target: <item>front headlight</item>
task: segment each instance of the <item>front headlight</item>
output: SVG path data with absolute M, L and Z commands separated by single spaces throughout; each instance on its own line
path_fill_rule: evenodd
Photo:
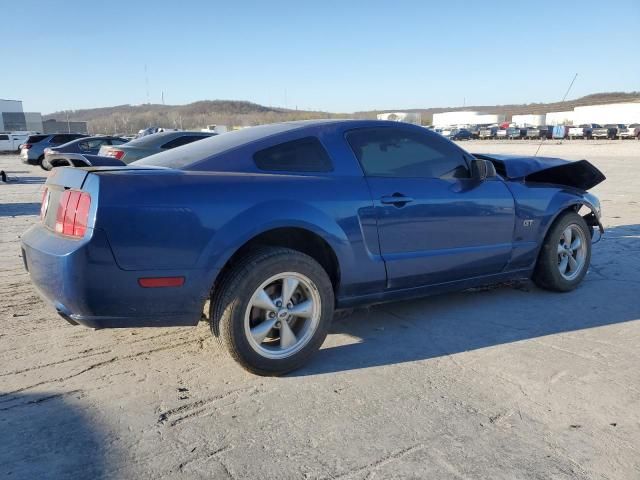
M 601 205 L 599 200 L 596 196 L 588 192 L 584 194 L 585 201 L 586 199 L 593 208 L 595 214 L 598 219 L 601 218 L 602 212 Z

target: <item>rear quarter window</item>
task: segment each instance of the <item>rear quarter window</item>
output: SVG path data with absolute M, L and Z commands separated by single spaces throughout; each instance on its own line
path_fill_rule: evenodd
M 40 142 L 49 136 L 47 135 L 33 135 L 28 137 L 25 143 L 27 143 L 31 144 Z
M 186 136 L 181 136 L 169 141 L 161 146 L 160 148 L 165 149 L 170 149 L 174 148 L 194 142 L 208 137 L 207 136 L 185 135 Z
M 320 142 L 316 137 L 307 137 L 300 139 L 286 142 L 255 152 L 253 158 L 256 165 L 260 170 L 267 171 L 298 172 L 316 172 L 318 173 L 329 172 L 333 170 L 333 165 L 327 152 Z

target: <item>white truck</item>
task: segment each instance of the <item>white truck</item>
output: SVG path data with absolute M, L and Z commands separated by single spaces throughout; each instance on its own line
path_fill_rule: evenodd
M 12 152 L 19 153 L 20 149 L 20 145 L 24 143 L 30 134 L 30 132 L 15 132 L 11 133 L 0 133 L 0 152 Z
M 618 135 L 620 139 L 624 139 L 635 138 L 640 140 L 640 123 L 635 123 L 625 126 L 627 127 L 618 131 Z
M 202 129 L 201 128 L 201 132 L 214 132 L 218 134 L 226 133 L 228 131 L 228 127 L 225 125 L 219 125 L 213 124 L 211 125 L 207 125 L 207 127 Z

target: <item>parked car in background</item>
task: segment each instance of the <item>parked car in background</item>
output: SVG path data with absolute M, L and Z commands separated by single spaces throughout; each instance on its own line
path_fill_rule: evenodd
M 46 148 L 44 152 L 45 156 L 42 165 L 44 169 L 49 170 L 53 167 L 68 165 L 68 160 L 73 158 L 74 155 L 77 155 L 79 160 L 82 160 L 81 155 L 97 155 L 102 146 L 115 146 L 122 145 L 128 142 L 125 138 L 112 136 L 96 136 L 80 138 L 59 146 Z M 67 154 L 65 158 L 67 161 L 56 164 L 57 159 L 61 159 L 60 154 Z
M 564 125 L 557 125 L 553 127 L 552 132 L 552 138 L 555 139 L 564 139 L 568 137 L 569 127 Z
M 444 127 L 440 133 L 440 135 L 441 135 L 446 138 L 449 138 L 457 132 L 457 129 L 453 127 Z
M 207 304 L 211 332 L 241 366 L 257 374 L 279 375 L 300 367 L 319 349 L 329 331 L 334 310 L 528 278 L 545 289 L 567 292 L 579 286 L 589 267 L 594 227 L 601 229 L 599 199 L 586 191 L 606 179 L 603 174 L 586 160 L 574 162 L 539 157 L 472 155 L 448 140 L 421 127 L 404 123 L 364 120 L 319 120 L 264 125 L 221 135 L 142 159 L 129 167 L 73 169 L 62 168 L 48 178 L 44 191 L 41 219 L 22 235 L 22 258 L 36 289 L 68 322 L 96 328 L 197 325 Z
M 505 128 L 501 128 L 497 130 L 495 137 L 495 139 L 500 139 L 502 140 L 507 139 L 507 129 Z
M 19 152 L 21 144 L 25 142 L 29 135 L 29 133 L 13 132 L 7 132 L 5 133 L 0 133 L 0 152 Z
M 539 127 L 540 133 L 540 138 L 551 139 L 553 138 L 553 126 L 549 126 L 545 125 Z
M 582 139 L 592 139 L 592 133 L 593 129 L 602 127 L 598 124 L 584 124 L 577 127 L 570 127 L 569 130 L 568 137 L 571 139 L 581 138 Z
M 620 139 L 636 138 L 636 139 L 640 140 L 640 123 L 633 123 L 618 131 L 618 135 Z
M 598 139 L 616 139 L 618 134 L 618 130 L 626 127 L 622 124 L 607 124 L 599 128 L 594 128 L 592 131 L 592 137 Z
M 540 129 L 537 127 L 529 127 L 526 129 L 525 138 L 528 139 L 539 139 L 540 137 Z
M 473 139 L 473 135 L 469 130 L 465 129 L 460 129 L 450 136 L 451 140 L 469 140 Z
M 494 139 L 496 136 L 498 129 L 498 127 L 493 126 L 495 127 L 485 127 L 480 129 L 479 134 L 479 139 L 484 140 L 490 139 Z
M 511 140 L 524 138 L 526 131 L 527 130 L 519 127 L 509 127 L 506 132 L 506 134 L 507 138 Z
M 468 129 L 470 133 L 471 131 L 472 137 L 472 139 L 479 139 L 480 126 L 471 126 Z
M 46 148 L 55 147 L 69 142 L 76 139 L 86 137 L 89 135 L 74 133 L 64 133 L 62 134 L 45 134 L 31 135 L 26 139 L 25 143 L 21 145 L 21 151 L 20 155 L 22 159 L 23 163 L 27 163 L 41 166 L 45 156 L 44 152 Z
M 107 156 L 115 158 L 127 164 L 154 154 L 168 150 L 213 136 L 218 134 L 211 132 L 181 131 L 166 131 L 143 136 L 125 144 L 116 146 L 109 146 L 105 145 L 101 147 L 98 154 L 101 156 Z

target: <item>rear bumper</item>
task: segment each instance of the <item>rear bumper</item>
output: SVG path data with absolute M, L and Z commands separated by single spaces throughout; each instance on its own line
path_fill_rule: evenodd
M 196 325 L 201 318 L 203 304 L 207 297 L 213 277 L 199 270 L 177 271 L 170 270 L 142 271 L 130 271 L 119 268 L 115 261 L 105 233 L 98 229 L 91 231 L 86 238 L 78 241 L 61 237 L 39 224 L 30 228 L 22 237 L 22 252 L 25 266 L 38 293 L 64 318 L 71 323 L 96 328 L 126 328 L 131 327 Z M 156 288 L 143 288 L 137 283 L 140 277 L 185 276 L 185 283 L 180 287 Z

